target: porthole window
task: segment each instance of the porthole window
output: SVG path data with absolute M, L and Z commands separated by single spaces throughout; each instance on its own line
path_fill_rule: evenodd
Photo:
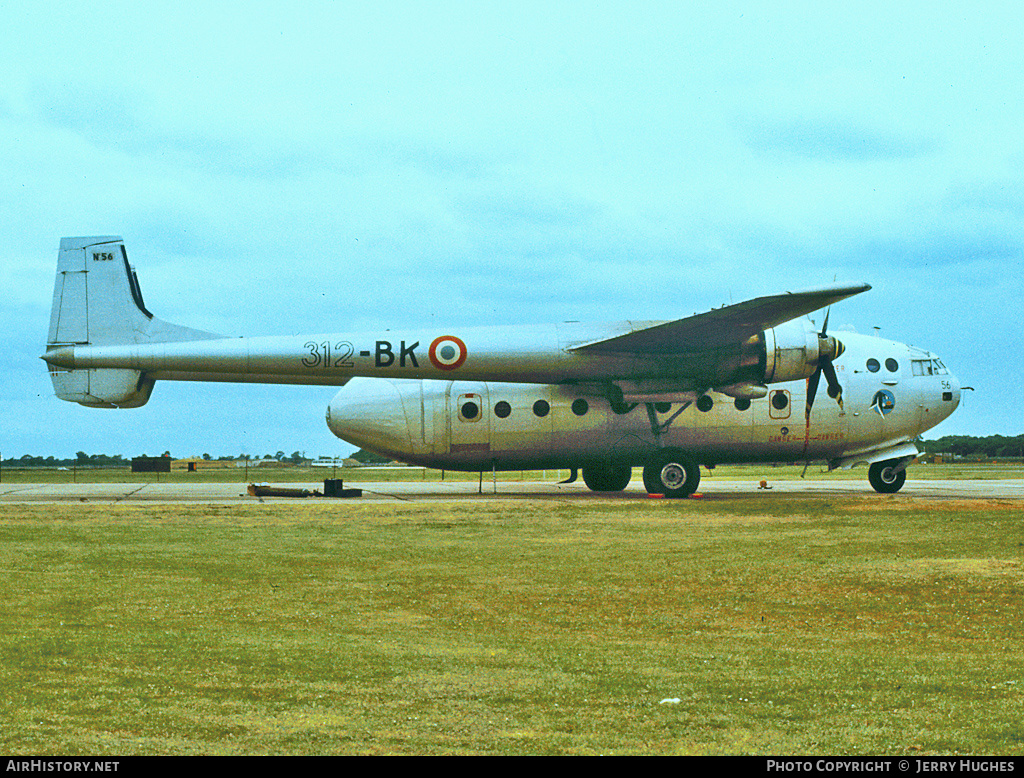
M 578 416 L 583 416 L 589 411 L 589 405 L 586 399 L 580 398 L 574 400 L 571 407 L 573 413 Z
M 494 412 L 497 417 L 503 419 L 508 417 L 511 413 L 511 405 L 506 401 L 499 401 L 494 408 Z
M 898 361 L 892 358 L 888 358 L 885 362 L 886 367 L 889 372 L 897 372 L 899 368 Z
M 536 416 L 541 417 L 547 416 L 550 411 L 550 406 L 548 402 L 544 400 L 537 400 L 533 405 L 533 411 Z
M 462 418 L 468 421 L 472 421 L 478 418 L 480 411 L 478 404 L 472 401 L 467 401 L 462 406 L 460 411 Z
M 741 411 L 745 411 L 749 409 L 751 405 L 751 400 L 747 398 L 736 398 L 734 401 L 734 405 L 737 410 Z
M 783 410 L 788 406 L 789 402 L 788 396 L 785 391 L 777 391 L 772 394 L 771 403 L 776 410 Z
M 710 411 L 714 404 L 713 399 L 707 395 L 702 395 L 697 401 L 696 405 L 699 410 L 703 412 L 706 412 Z
M 671 408 L 671 403 L 665 402 L 659 402 L 655 404 L 655 410 L 660 413 L 667 413 Z
M 880 368 L 880 364 L 878 360 L 874 358 L 871 358 L 867 360 L 866 366 L 868 370 L 873 373 L 878 372 Z

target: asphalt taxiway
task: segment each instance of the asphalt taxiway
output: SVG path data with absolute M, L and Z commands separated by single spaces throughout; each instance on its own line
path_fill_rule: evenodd
M 581 500 L 596 499 L 641 500 L 650 499 L 637 479 L 622 493 L 598 494 L 589 491 L 583 483 L 564 484 L 536 481 L 500 481 L 496 484 L 485 478 L 483 482 L 473 481 L 422 482 L 406 481 L 362 483 L 346 482 L 345 486 L 362 489 L 361 497 L 337 499 L 322 497 L 257 497 L 249 494 L 243 483 L 211 483 L 185 484 L 173 482 L 62 484 L 0 484 L 0 504 L 78 503 L 200 503 L 223 504 L 265 502 L 356 501 L 438 502 L 489 499 L 562 499 Z M 885 499 L 888 495 L 877 495 L 865 481 L 851 480 L 776 481 L 764 490 L 756 481 L 703 479 L 696 499 L 721 500 L 755 497 L 770 499 L 773 495 L 872 496 Z M 935 499 L 1001 499 L 1024 500 L 1024 479 L 982 480 L 908 480 L 896 497 Z M 280 485 L 293 489 L 323 490 L 323 483 L 288 483 Z

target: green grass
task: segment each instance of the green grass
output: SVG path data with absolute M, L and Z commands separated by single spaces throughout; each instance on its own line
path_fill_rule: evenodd
M 439 505 L 329 503 L 316 505 L 0 506 L 0 562 L 5 588 L 0 611 L 0 750 L 12 754 L 1024 754 L 1022 502 L 1018 501 L 929 501 L 872 495 L 867 497 L 681 501 L 477 501 Z

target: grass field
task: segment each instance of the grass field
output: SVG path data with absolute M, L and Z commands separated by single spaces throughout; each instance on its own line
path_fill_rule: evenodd
M 1021 501 L 936 501 L 872 495 L 863 497 L 696 501 L 514 500 L 439 504 L 0 505 L 0 561 L 6 593 L 0 602 L 0 751 L 25 754 L 1024 754 L 1024 575 Z

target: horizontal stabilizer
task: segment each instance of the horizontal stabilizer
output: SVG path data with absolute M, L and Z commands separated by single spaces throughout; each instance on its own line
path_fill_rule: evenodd
M 93 368 L 64 371 L 52 367 L 50 373 L 55 393 L 60 399 L 81 404 L 88 407 L 107 408 L 125 408 L 140 407 L 148 401 L 155 382 L 139 371 L 123 369 Z

